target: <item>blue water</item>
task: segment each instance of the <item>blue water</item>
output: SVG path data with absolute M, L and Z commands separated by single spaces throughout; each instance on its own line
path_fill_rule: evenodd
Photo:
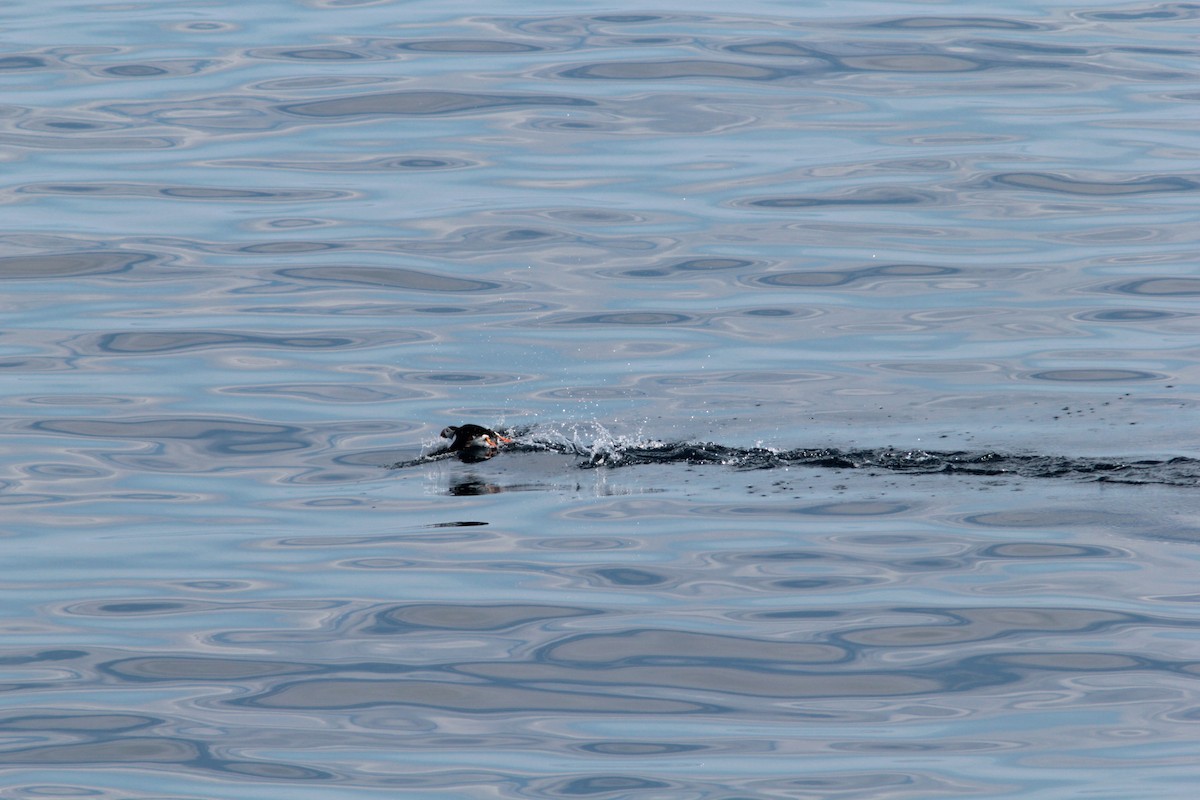
M 1195 264 L 1200 5 L 1185 3 L 851 3 L 470 4 L 368 0 L 11 1 L 0 7 L 0 226 L 3 554 L 0 798 L 635 798 L 639 800 L 1024 798 L 1192 798 L 1200 774 L 1200 547 L 1200 277 Z M 518 441 L 479 464 L 428 456 L 446 424 L 500 426 Z

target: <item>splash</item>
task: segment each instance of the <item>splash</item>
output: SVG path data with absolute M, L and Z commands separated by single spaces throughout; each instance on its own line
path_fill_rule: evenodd
M 1127 460 L 992 452 L 867 449 L 737 447 L 708 442 L 666 441 L 635 435 L 616 435 L 597 422 L 569 424 L 541 424 L 500 430 L 515 440 L 502 451 L 509 454 L 552 452 L 577 457 L 579 468 L 616 468 L 643 465 L 719 465 L 742 470 L 764 470 L 788 467 L 872 470 L 901 473 L 1057 478 L 1112 483 L 1200 487 L 1200 459 L 1182 457 L 1160 460 Z M 449 457 L 453 454 L 433 454 L 395 464 L 391 468 L 403 468 Z

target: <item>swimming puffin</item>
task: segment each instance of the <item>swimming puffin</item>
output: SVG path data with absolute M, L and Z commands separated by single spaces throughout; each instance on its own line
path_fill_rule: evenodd
M 453 440 L 441 453 L 457 453 L 462 461 L 472 463 L 489 459 L 495 455 L 502 443 L 509 443 L 513 440 L 481 425 L 467 424 L 460 426 L 449 426 L 441 431 L 440 437 Z

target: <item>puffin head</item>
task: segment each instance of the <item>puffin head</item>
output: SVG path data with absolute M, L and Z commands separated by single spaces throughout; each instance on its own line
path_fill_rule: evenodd
M 441 431 L 441 437 L 452 440 L 445 452 L 458 453 L 463 461 L 481 461 L 493 457 L 501 444 L 510 443 L 512 439 L 480 425 L 468 424 L 460 426 L 449 426 Z

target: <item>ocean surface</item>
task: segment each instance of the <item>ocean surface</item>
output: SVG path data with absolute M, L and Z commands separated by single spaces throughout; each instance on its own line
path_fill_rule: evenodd
M 482 3 L 375 0 L 9 0 L 0 4 L 0 387 L 5 398 L 0 454 L 0 798 L 7 800 L 383 800 L 929 800 L 933 798 L 1191 800 L 1200 781 L 1200 34 L 1200 4 L 1179 2 L 576 2 Z M 515 441 L 478 464 L 436 455 L 441 428 L 470 422 L 500 429 Z

